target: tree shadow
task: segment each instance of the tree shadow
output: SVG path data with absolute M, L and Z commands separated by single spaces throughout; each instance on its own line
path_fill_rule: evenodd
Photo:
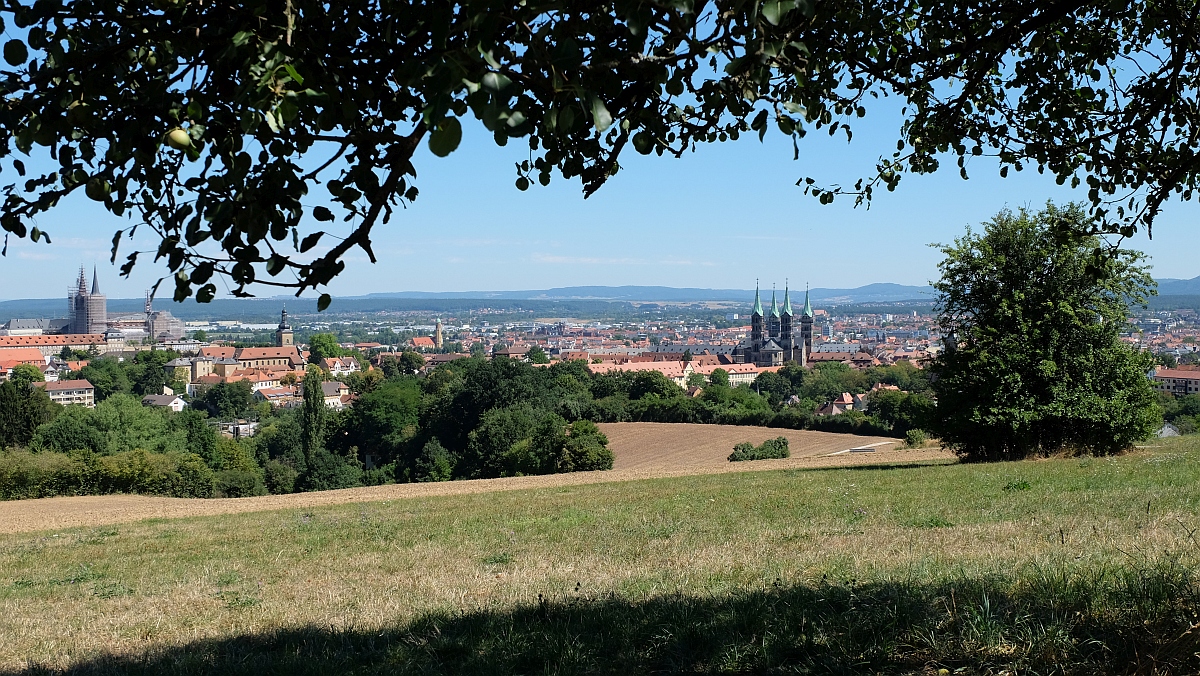
M 106 655 L 76 663 L 64 672 L 33 665 L 20 673 L 118 674 L 305 674 L 394 673 L 402 674 L 781 673 L 824 674 L 879 673 L 1001 673 L 1200 673 L 1200 625 L 1193 625 L 1199 591 L 1191 570 L 1165 564 L 1121 572 L 1032 574 L 1019 580 L 963 579 L 931 585 L 909 582 L 870 583 L 823 580 L 815 585 L 775 585 L 716 597 L 662 596 L 637 601 L 611 595 L 595 598 L 575 592 L 506 610 L 481 610 L 461 614 L 431 613 L 405 625 L 385 630 L 338 630 L 309 626 L 154 649 L 139 655 Z

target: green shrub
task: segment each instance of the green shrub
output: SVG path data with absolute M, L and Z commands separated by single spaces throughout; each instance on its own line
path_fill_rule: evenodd
M 362 483 L 365 486 L 374 486 L 392 484 L 396 482 L 395 470 L 397 465 L 393 462 L 379 467 L 363 470 Z
M 787 438 L 782 436 L 767 440 L 757 447 L 745 442 L 737 444 L 728 459 L 731 462 L 753 460 L 786 458 L 790 456 L 789 444 Z
M 177 497 L 211 497 L 214 485 L 213 473 L 200 457 L 190 453 L 159 454 L 136 450 L 109 456 L 97 456 L 88 449 L 65 454 L 52 452 L 9 451 L 0 454 L 0 499 L 18 499 L 87 494 L 130 493 L 165 495 Z
M 905 435 L 905 441 L 908 448 L 918 448 L 923 446 L 927 440 L 927 436 L 923 429 L 909 429 Z
M 362 471 L 360 467 L 350 464 L 342 457 L 323 449 L 318 449 L 313 455 L 309 463 L 308 471 L 301 478 L 300 487 L 306 491 L 320 491 L 356 487 L 361 485 Z
M 271 494 L 285 494 L 295 492 L 297 479 L 300 473 L 289 463 L 278 460 L 270 460 L 265 463 L 264 470 L 264 478 L 266 486 Z
M 268 494 L 263 476 L 259 472 L 240 469 L 226 469 L 216 473 L 214 477 L 214 497 L 223 497 L 232 498 L 256 496 Z
M 614 458 L 611 450 L 607 448 L 608 440 L 595 423 L 581 419 L 571 424 L 568 429 L 568 437 L 564 445 L 563 455 L 568 459 L 572 471 L 589 471 L 608 470 L 612 469 Z
M 447 449 L 442 446 L 435 437 L 425 444 L 420 455 L 415 461 L 414 472 L 415 481 L 422 482 L 447 481 L 451 480 L 454 468 L 454 458 Z
M 81 463 L 64 454 L 54 453 L 33 453 L 23 450 L 13 450 L 0 453 L 0 499 L 8 500 L 38 498 L 78 494 L 84 482 L 85 467 Z

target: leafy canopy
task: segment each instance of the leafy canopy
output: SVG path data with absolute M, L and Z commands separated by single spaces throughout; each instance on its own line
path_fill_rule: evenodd
M 529 159 L 517 165 L 516 185 L 548 184 L 553 174 L 582 181 L 586 196 L 618 171 L 622 152 L 680 156 L 698 145 L 779 131 L 796 143 L 810 130 L 852 136 L 851 124 L 889 96 L 903 109 L 895 147 L 881 148 L 877 166 L 852 186 L 822 186 L 809 176 L 798 183 L 825 204 L 841 193 L 868 201 L 876 187 L 895 188 L 903 174 L 935 172 L 949 154 L 965 178 L 968 157 L 997 155 L 1001 175 L 1028 168 L 1051 172 L 1059 182 L 1087 183 L 1094 219 L 1079 227 L 1129 234 L 1150 226 L 1162 202 L 1175 191 L 1190 199 L 1200 174 L 1196 160 L 1200 18 L 1189 3 L 980 0 L 935 4 L 904 0 L 864 3 L 845 0 L 635 0 L 501 3 L 488 0 L 201 1 L 53 0 L 14 2 L 0 10 L 7 36 L 0 86 L 7 104 L 0 112 L 0 170 L 23 179 L 0 186 L 0 225 L 8 236 L 50 241 L 33 222 L 79 190 L 128 223 L 112 238 L 115 262 L 124 234 L 150 229 L 157 247 L 124 253 L 126 275 L 141 255 L 153 255 L 173 276 L 175 298 L 213 299 L 219 275 L 231 278 L 236 295 L 248 295 L 255 284 L 316 290 L 345 269 L 344 256 L 357 246 L 373 261 L 372 230 L 418 196 L 414 152 L 423 142 L 439 157 L 459 146 L 465 121 L 475 118 L 501 146 L 515 139 L 529 147 Z
M 970 460 L 1013 459 L 1070 448 L 1099 454 L 1119 451 L 1150 435 L 1162 421 L 1147 374 L 1154 357 L 1120 341 L 1119 333 L 1125 329 L 1130 303 L 1142 303 L 1155 289 L 1139 252 L 1122 251 L 1102 261 L 1100 269 L 1091 253 L 1099 244 L 1093 239 L 1061 238 L 1064 222 L 1068 231 L 1088 219 L 1082 207 L 1049 205 L 1042 212 L 1000 212 L 979 234 L 970 231 L 952 245 L 942 247 L 941 279 L 937 282 L 939 322 L 947 345 L 932 367 L 932 385 L 938 401 L 933 413 L 935 431 L 942 441 Z

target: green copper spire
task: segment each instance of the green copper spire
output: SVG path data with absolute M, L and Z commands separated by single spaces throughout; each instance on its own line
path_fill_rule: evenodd
M 809 292 L 806 284 L 805 300 L 804 307 L 802 313 L 802 315 L 809 318 L 813 317 L 813 312 L 809 297 Z
M 783 304 L 783 309 L 782 314 L 789 316 L 793 316 L 793 313 L 790 301 L 790 296 L 788 286 L 785 281 L 785 294 Z
M 752 314 L 755 316 L 763 316 L 763 310 L 762 305 L 760 299 L 759 291 L 757 281 L 756 283 L 755 301 Z
M 776 292 L 773 287 L 772 294 L 772 309 L 771 316 L 778 318 L 779 314 L 778 306 L 776 300 Z

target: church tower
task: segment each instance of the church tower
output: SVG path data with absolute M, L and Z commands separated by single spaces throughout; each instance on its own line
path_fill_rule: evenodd
M 812 348 L 813 312 L 809 296 L 809 292 L 806 285 L 805 301 L 801 316 L 801 338 L 804 348 L 803 357 L 806 361 L 811 352 Z
M 773 287 L 772 294 L 771 312 L 768 318 L 768 337 L 778 339 L 780 335 L 780 314 L 778 305 L 776 299 L 776 292 Z
M 283 308 L 281 315 L 281 320 L 275 334 L 276 344 L 277 347 L 288 347 L 294 345 L 294 334 L 287 320 L 286 308 Z
M 764 333 L 763 329 L 764 317 L 758 286 L 756 282 L 755 300 L 751 320 L 751 348 L 755 353 L 761 346 L 764 339 Z
M 785 280 L 785 293 L 782 312 L 780 314 L 780 324 L 779 341 L 784 351 L 784 361 L 790 361 L 796 360 L 795 347 L 793 336 L 793 320 L 794 316 L 790 300 L 790 293 L 788 285 Z
M 436 349 L 442 349 L 444 344 L 443 329 L 442 323 L 439 316 L 436 322 L 435 328 L 434 343 Z

